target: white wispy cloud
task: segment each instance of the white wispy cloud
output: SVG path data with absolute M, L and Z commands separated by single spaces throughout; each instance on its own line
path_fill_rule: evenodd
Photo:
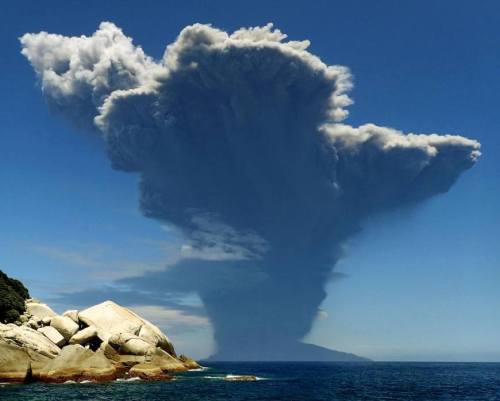
M 116 255 L 120 253 L 119 250 L 98 245 L 90 244 L 90 245 L 75 247 L 64 245 L 34 245 L 30 248 L 38 254 L 62 265 L 61 267 L 79 269 L 89 280 L 114 280 L 134 276 L 149 271 L 157 271 L 165 268 L 165 262 L 163 258 L 156 261 L 149 261 L 125 259 Z
M 80 252 L 73 250 L 67 249 L 63 247 L 42 245 L 35 245 L 31 248 L 41 255 L 61 262 L 68 265 L 81 267 L 88 268 L 102 268 L 102 262 L 101 262 L 95 258 L 95 255 L 90 255 Z

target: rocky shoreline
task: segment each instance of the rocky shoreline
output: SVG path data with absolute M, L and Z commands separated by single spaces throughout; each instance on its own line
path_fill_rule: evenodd
M 197 362 L 183 355 L 177 356 L 173 345 L 166 335 L 156 326 L 129 310 L 111 301 L 106 301 L 81 311 L 69 310 L 60 315 L 56 314 L 49 306 L 34 299 L 29 299 L 25 302 L 26 310 L 15 323 L 0 324 L 0 382 L 24 383 L 37 381 L 49 383 L 61 383 L 69 381 L 80 382 L 84 381 L 103 382 L 119 379 L 137 378 L 150 381 L 171 380 L 173 374 L 201 367 Z

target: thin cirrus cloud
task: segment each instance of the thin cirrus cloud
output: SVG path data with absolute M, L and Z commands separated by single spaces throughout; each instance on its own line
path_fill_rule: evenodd
M 480 155 L 480 143 L 458 135 L 407 134 L 395 129 L 368 123 L 356 128 L 340 122 L 347 117 L 352 83 L 349 68 L 326 64 L 308 50 L 309 41 L 291 41 L 271 24 L 227 33 L 209 25 L 195 24 L 184 28 L 159 61 L 153 60 L 115 25 L 105 21 L 92 36 L 68 37 L 44 32 L 22 36 L 22 53 L 34 68 L 51 111 L 68 119 L 76 127 L 101 136 L 113 168 L 140 174 L 140 208 L 144 215 L 175 227 L 188 239 L 188 251 L 214 251 L 212 258 L 204 258 L 194 252 L 168 268 L 118 280 L 133 290 L 167 295 L 173 293 L 199 294 L 212 324 L 220 358 L 253 359 L 287 359 L 309 331 L 325 295 L 325 286 L 348 238 L 358 232 L 364 219 L 378 213 L 412 205 L 449 190 L 462 173 L 473 166 Z
M 91 282 L 98 282 L 104 279 L 113 280 L 136 275 L 140 272 L 144 273 L 148 271 L 153 271 L 163 269 L 166 263 L 162 260 L 145 262 L 140 260 L 135 261 L 128 259 L 122 259 L 116 256 L 115 252 L 110 252 L 106 247 L 89 245 L 85 246 L 80 245 L 76 247 L 45 245 L 35 245 L 30 248 L 39 255 L 56 262 L 57 266 L 62 266 L 76 269 L 80 269 L 85 272 L 87 286 Z

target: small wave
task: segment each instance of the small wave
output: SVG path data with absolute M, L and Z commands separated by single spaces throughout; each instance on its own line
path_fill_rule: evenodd
M 133 377 L 129 378 L 119 378 L 115 380 L 118 382 L 128 382 L 141 381 L 142 379 L 138 377 Z
M 63 383 L 64 384 L 77 384 L 77 382 L 73 380 L 68 380 Z
M 89 380 L 84 380 L 78 383 L 81 384 L 86 384 L 93 383 L 93 381 Z
M 267 378 L 251 375 L 237 375 L 229 374 L 225 376 L 225 379 L 236 379 L 244 377 L 254 377 L 256 381 L 266 380 L 270 380 Z
M 226 378 L 223 376 L 204 376 L 202 377 L 206 379 L 217 380 L 223 380 Z
M 256 381 L 267 380 L 269 380 L 266 378 L 249 375 L 240 375 L 228 374 L 224 376 L 204 376 L 202 377 L 206 379 L 217 380 L 221 380 L 236 381 L 241 378 L 244 378 L 249 376 L 254 377 Z M 251 381 L 253 380 L 249 380 L 247 381 Z
M 192 369 L 189 370 L 189 372 L 198 372 L 208 370 L 211 368 L 202 366 L 200 368 Z

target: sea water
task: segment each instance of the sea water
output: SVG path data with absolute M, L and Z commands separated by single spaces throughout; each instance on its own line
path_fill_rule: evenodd
M 442 400 L 455 401 L 487 401 L 500 400 L 500 364 L 488 363 L 372 363 L 210 363 L 208 368 L 177 375 L 176 380 L 168 382 L 145 382 L 138 380 L 126 381 L 122 380 L 103 384 L 90 383 L 80 384 L 73 383 L 48 385 L 37 383 L 22 385 L 0 385 L 0 401 L 62 401 L 71 400 L 168 401 L 216 401 L 229 400 L 233 401 L 248 400 L 262 401 L 269 400 L 306 401 L 352 401 L 371 400 L 432 401 Z M 226 375 L 254 375 L 259 379 L 253 382 L 225 381 Z

